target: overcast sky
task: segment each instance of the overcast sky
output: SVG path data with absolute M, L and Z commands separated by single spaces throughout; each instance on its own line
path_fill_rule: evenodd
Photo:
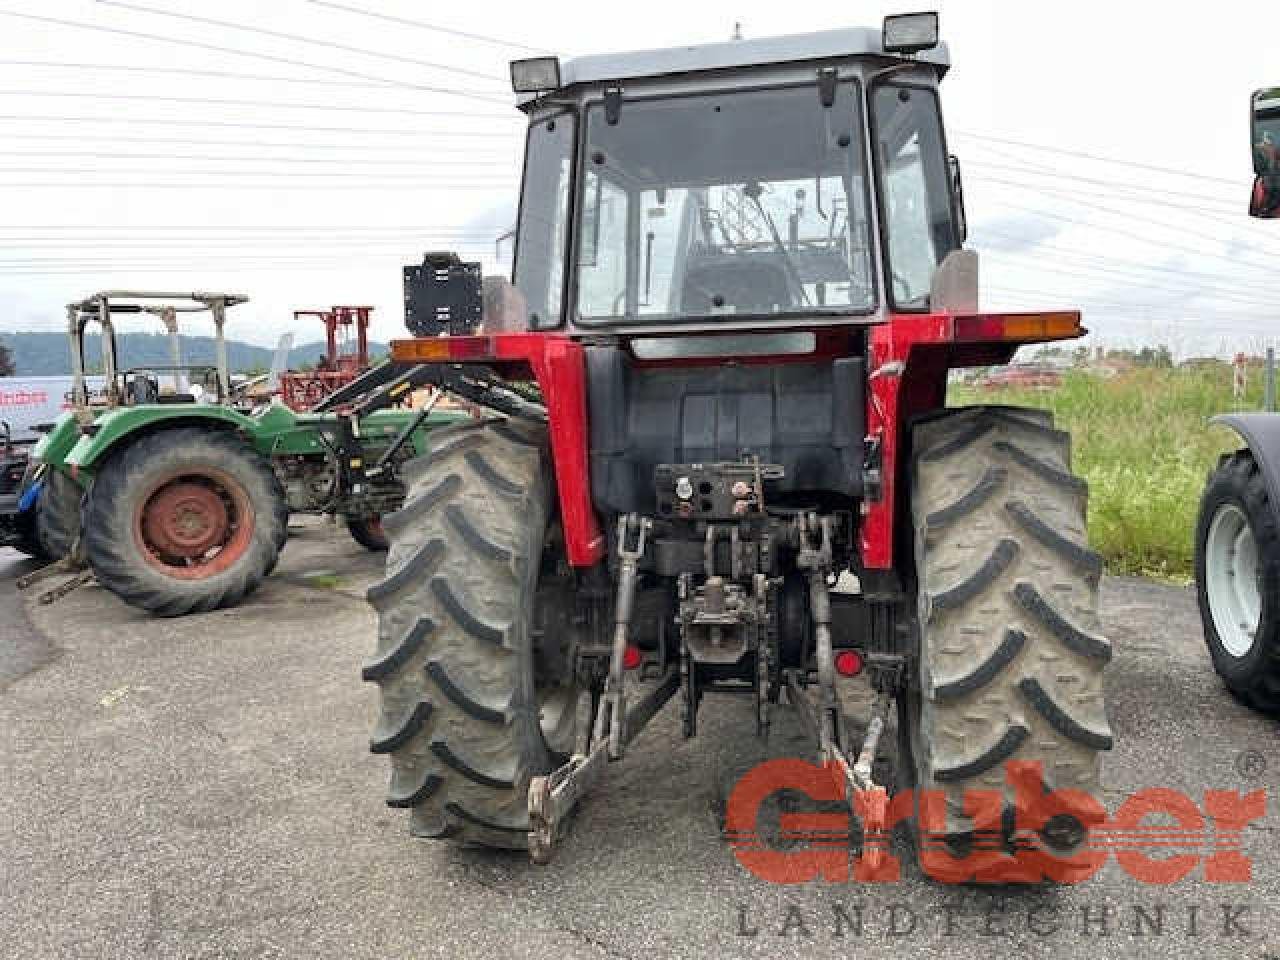
M 714 2 L 429 4 L 407 0 L 0 0 L 0 330 L 61 330 L 63 303 L 104 287 L 223 289 L 250 294 L 253 302 L 232 312 L 229 335 L 268 346 L 292 325 L 291 310 L 341 303 L 376 305 L 375 336 L 386 339 L 401 332 L 400 268 L 427 249 L 451 248 L 492 261 L 494 239 L 512 220 L 522 129 L 505 81 L 507 60 L 543 50 L 569 54 L 726 40 L 738 21 L 746 37 L 863 25 L 923 4 Z M 962 2 L 938 4 L 954 65 L 942 88 L 951 148 L 964 163 L 971 246 L 982 252 L 984 302 L 989 308 L 1083 307 L 1087 324 L 1109 343 L 1167 342 L 1184 354 L 1257 347 L 1280 332 L 1280 223 L 1254 223 L 1246 215 L 1251 177 L 1246 111 L 1251 90 L 1280 83 L 1280 3 L 1255 1 L 1196 6 L 1149 2 Z

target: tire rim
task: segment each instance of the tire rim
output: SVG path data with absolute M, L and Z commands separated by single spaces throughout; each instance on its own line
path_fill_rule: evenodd
M 1256 542 L 1246 514 L 1235 504 L 1222 504 L 1215 513 L 1208 532 L 1205 551 L 1205 570 L 1206 592 L 1215 630 L 1222 645 L 1228 654 L 1237 659 L 1245 657 L 1254 647 L 1261 618 L 1261 595 Z
M 134 519 L 134 536 L 148 565 L 169 577 L 185 580 L 199 580 L 217 576 L 230 568 L 245 555 L 252 540 L 255 516 L 251 502 L 243 487 L 230 475 L 214 468 L 204 468 L 200 473 L 176 472 L 159 479 L 140 500 Z

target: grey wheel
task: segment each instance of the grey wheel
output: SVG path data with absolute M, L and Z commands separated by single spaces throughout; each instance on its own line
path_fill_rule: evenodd
M 1264 479 L 1250 451 L 1242 450 L 1224 459 L 1210 478 L 1201 502 L 1196 538 L 1196 573 L 1197 595 L 1206 642 L 1214 667 L 1232 693 L 1252 708 L 1280 714 L 1280 613 L 1276 606 L 1280 591 L 1280 533 Z
M 1042 415 L 1002 408 L 974 408 L 948 412 L 914 427 L 911 503 L 915 534 L 919 666 L 908 701 L 909 746 L 918 788 L 946 793 L 945 842 L 962 846 L 982 830 L 1007 836 L 1006 817 L 1015 796 L 1004 775 L 1007 761 L 1041 761 L 1048 790 L 1069 789 L 1096 796 L 1100 790 L 1100 753 L 1113 746 L 1104 705 L 1103 669 L 1113 655 L 1110 643 L 1099 634 L 1098 597 L 1102 560 L 1086 546 L 1086 483 L 1070 473 L 1070 439 Z M 1007 801 L 997 821 L 975 822 L 961 808 L 965 792 L 998 791 Z M 1041 838 L 1063 854 L 1080 843 L 1083 834 L 1068 830 Z
M 379 686 L 380 708 L 370 747 L 392 761 L 388 806 L 410 809 L 411 833 L 501 848 L 525 849 L 528 829 L 527 796 L 529 780 L 561 764 L 573 749 L 578 691 L 562 667 L 565 661 L 539 645 L 561 641 L 558 631 L 543 628 L 543 618 L 564 595 L 555 561 L 552 482 L 544 427 L 491 422 L 462 424 L 431 431 L 427 456 L 408 462 L 403 472 L 407 488 L 404 508 L 382 520 L 390 542 L 386 578 L 367 592 L 379 621 L 377 650 L 362 676 Z

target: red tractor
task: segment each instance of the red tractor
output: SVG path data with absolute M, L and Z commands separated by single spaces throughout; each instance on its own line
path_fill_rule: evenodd
M 1045 788 L 1078 798 L 1099 792 L 1099 753 L 1111 747 L 1101 674 L 1113 651 L 1098 629 L 1099 557 L 1086 546 L 1086 484 L 1070 472 L 1070 439 L 1039 410 L 945 406 L 949 371 L 1008 362 L 1020 345 L 1080 337 L 1080 313 L 979 313 L 975 254 L 961 250 L 965 230 L 957 163 L 947 153 L 936 90 L 950 63 L 933 14 L 888 18 L 882 30 L 858 29 L 618 55 L 513 62 L 512 81 L 529 122 L 512 288 L 445 254 L 405 271 L 410 338 L 393 343 L 393 362 L 369 381 L 385 397 L 428 382 L 492 413 L 430 434 L 430 453 L 406 468 L 407 503 L 383 522 L 391 542 L 386 578 L 368 590 L 379 621 L 376 653 L 362 671 L 381 691 L 372 749 L 390 758 L 390 806 L 409 809 L 414 835 L 521 849 L 545 861 L 571 808 L 665 702 L 677 697 L 687 738 L 708 698 L 751 697 L 759 730 L 782 697 L 797 710 L 821 760 L 860 805 L 869 837 L 886 829 L 889 798 L 876 761 L 896 714 L 902 762 L 898 783 L 941 796 L 945 814 L 920 836 L 959 852 L 994 838 L 996 847 L 1071 856 L 1088 838 L 1087 802 L 1028 832 L 1016 814 L 1008 762 L 1039 761 Z M 868 716 L 845 716 L 840 691 L 855 673 L 876 692 Z

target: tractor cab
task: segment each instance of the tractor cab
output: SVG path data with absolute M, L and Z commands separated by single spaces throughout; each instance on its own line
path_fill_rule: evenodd
M 559 61 L 545 57 L 512 63 L 513 84 L 530 119 L 513 279 L 527 300 L 529 326 L 536 330 L 566 329 L 580 335 L 806 327 L 877 323 L 890 311 L 926 311 L 937 265 L 963 241 L 936 89 L 949 64 L 933 14 L 889 19 L 884 32 L 861 29 Z

